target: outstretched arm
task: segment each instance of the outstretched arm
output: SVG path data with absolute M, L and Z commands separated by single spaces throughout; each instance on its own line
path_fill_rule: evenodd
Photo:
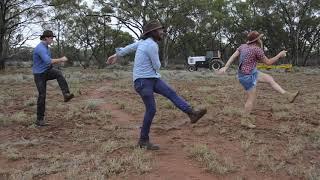
M 127 47 L 122 48 L 118 48 L 116 49 L 116 53 L 109 57 L 108 58 L 106 61 L 107 64 L 112 64 L 116 63 L 117 59 L 117 56 L 120 56 L 121 57 L 136 51 L 137 48 L 140 41 L 138 41 L 136 42 L 131 44 L 126 46 Z
M 63 57 L 55 59 L 51 59 L 51 63 L 54 64 L 58 64 L 59 63 L 68 61 L 68 58 L 64 56 Z
M 56 64 L 68 61 L 67 57 L 64 56 L 60 58 L 54 58 L 56 59 L 50 58 L 52 57 L 48 54 L 46 49 L 43 48 L 41 49 L 36 50 L 36 53 L 40 56 L 41 60 L 45 62 L 48 65 L 52 64 Z
M 270 65 L 271 65 L 273 64 L 281 58 L 286 56 L 287 51 L 284 50 L 280 52 L 275 56 L 269 59 L 265 56 L 260 60 L 265 64 Z
M 234 61 L 235 60 L 237 59 L 240 54 L 239 50 L 236 50 L 233 54 L 228 60 L 225 66 L 218 71 L 219 74 L 222 74 L 226 72 L 226 71 L 229 67 Z

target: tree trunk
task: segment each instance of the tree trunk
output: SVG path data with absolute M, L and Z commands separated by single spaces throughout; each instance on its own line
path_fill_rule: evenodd
M 162 65 L 166 68 L 168 65 L 168 53 L 169 49 L 168 51 L 169 48 L 168 37 L 165 37 L 164 39 L 163 54 L 162 53 L 163 61 L 164 64 Z
M 5 59 L 1 57 L 0 60 L 0 71 L 4 71 L 5 69 Z
M 5 69 L 5 64 L 4 51 L 3 53 L 4 49 L 3 45 L 4 41 L 4 38 L 2 34 L 1 33 L 0 42 L 0 71 L 4 71 Z
M 60 26 L 60 21 L 58 21 L 58 31 L 57 38 L 57 42 L 58 56 L 61 57 L 62 55 L 61 50 L 60 35 L 60 28 L 61 24 Z

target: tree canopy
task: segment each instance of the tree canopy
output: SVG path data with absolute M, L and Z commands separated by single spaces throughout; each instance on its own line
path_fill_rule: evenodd
M 53 48 L 56 56 L 66 55 L 74 62 L 80 63 L 84 68 L 93 64 L 103 68 L 105 58 L 114 53 L 114 49 L 132 42 L 140 36 L 144 24 L 151 19 L 159 19 L 167 29 L 167 36 L 161 44 L 161 59 L 166 67 L 169 63 L 176 63 L 181 62 L 191 55 L 204 55 L 207 50 L 220 50 L 226 59 L 240 44 L 245 42 L 246 33 L 254 29 L 265 34 L 264 47 L 268 55 L 273 55 L 284 48 L 288 50 L 288 62 L 298 65 L 319 64 L 320 48 L 320 0 L 306 0 L 302 1 L 296 0 L 271 0 L 267 1 L 257 0 L 141 0 L 93 0 L 92 4 L 84 0 L 0 0 L 0 69 L 5 69 L 4 63 L 11 60 L 14 54 L 17 55 L 17 48 L 21 47 L 25 52 L 24 44 L 26 40 L 37 36 L 32 36 L 32 26 L 38 25 L 45 29 L 52 29 L 57 35 L 56 42 Z

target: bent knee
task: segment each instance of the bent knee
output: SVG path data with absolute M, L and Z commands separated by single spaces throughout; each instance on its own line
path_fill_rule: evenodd
M 57 78 L 64 78 L 63 74 L 61 73 L 63 72 L 58 72 L 57 74 Z

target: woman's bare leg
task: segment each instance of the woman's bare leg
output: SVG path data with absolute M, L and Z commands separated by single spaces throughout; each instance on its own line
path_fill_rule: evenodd
M 253 88 L 249 91 L 246 92 L 247 96 L 247 99 L 245 105 L 245 112 L 246 114 L 250 114 L 254 106 L 256 98 L 256 87 Z
M 244 115 L 241 118 L 241 126 L 243 126 L 249 128 L 253 128 L 257 127 L 250 121 L 250 114 L 252 111 L 255 103 L 256 97 L 256 87 L 255 87 L 249 91 L 246 92 L 247 98 L 245 105 L 244 111 Z
M 271 87 L 278 92 L 282 94 L 284 94 L 287 92 L 276 82 L 275 81 L 272 76 L 269 75 L 265 73 L 261 72 L 259 72 L 258 77 L 258 82 L 262 82 L 270 84 Z

